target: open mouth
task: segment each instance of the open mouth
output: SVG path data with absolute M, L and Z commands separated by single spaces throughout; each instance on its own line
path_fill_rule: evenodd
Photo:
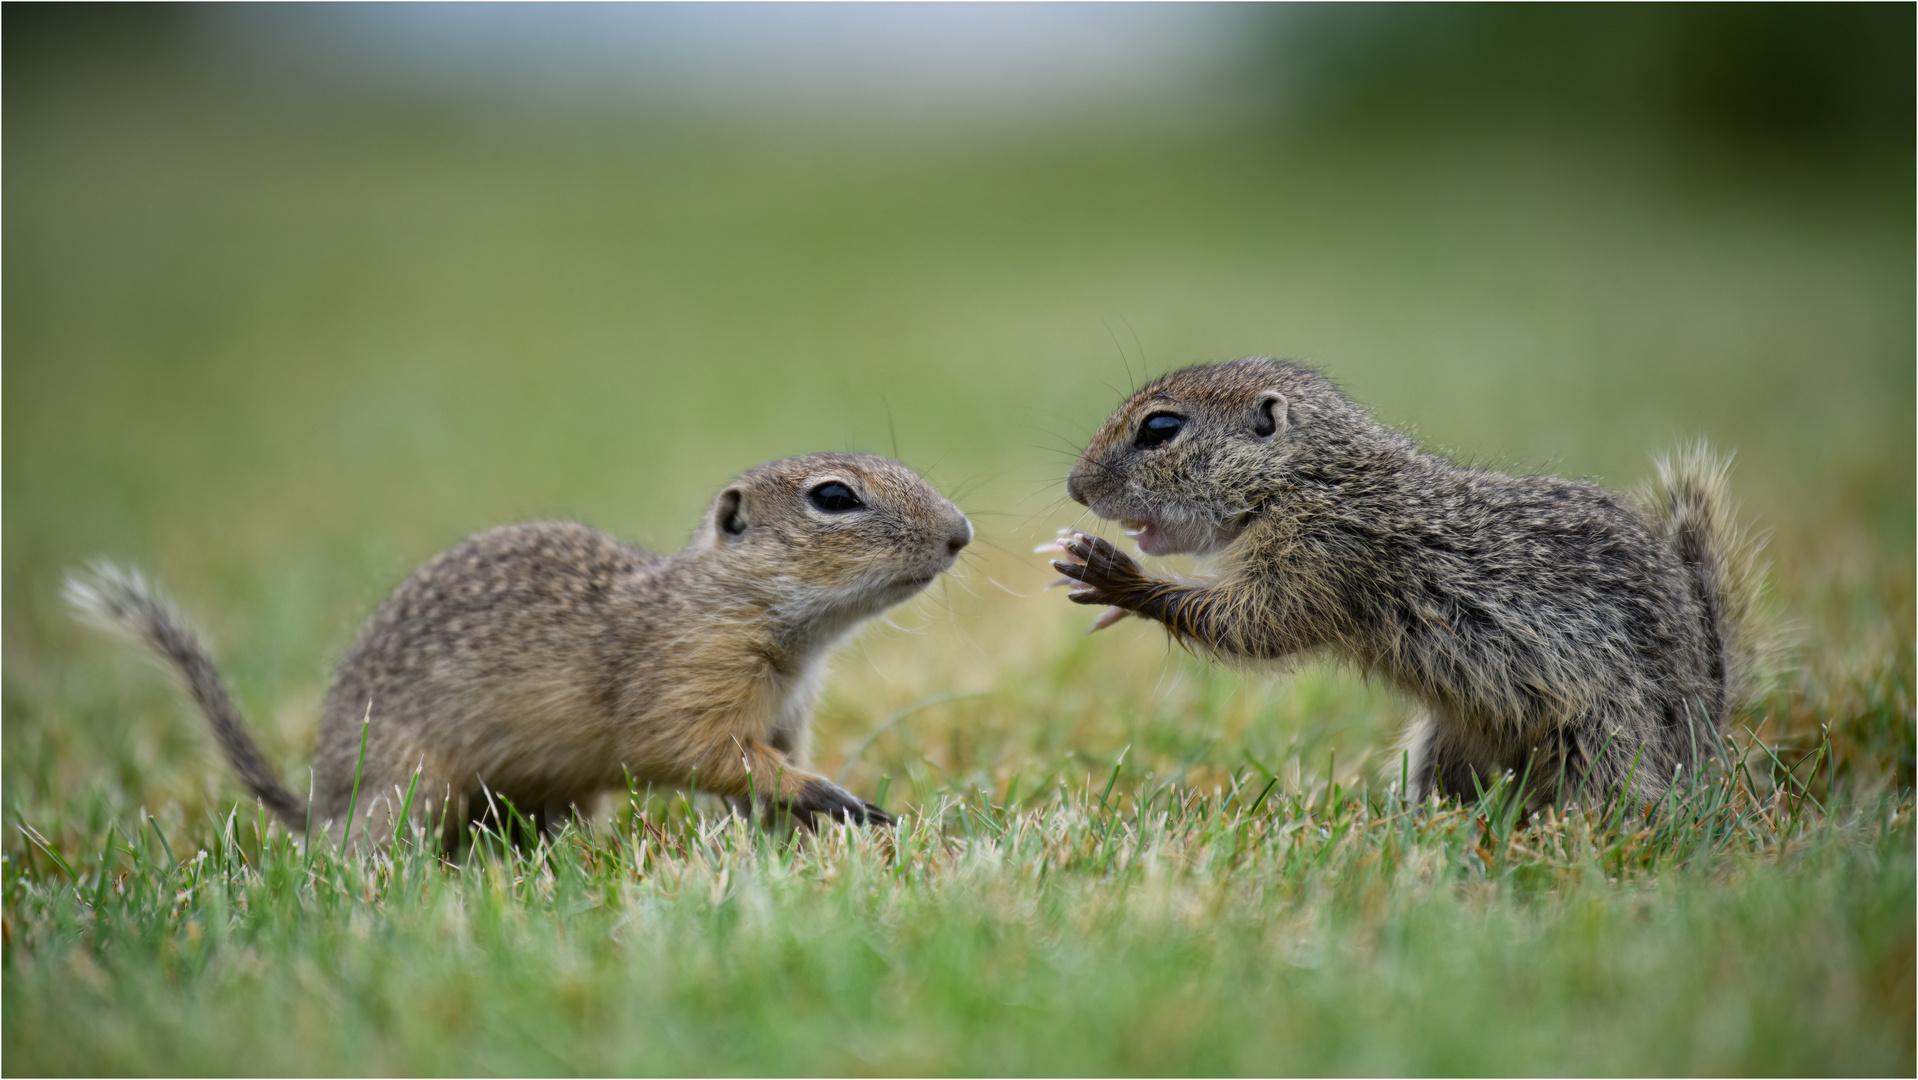
M 1203 557 L 1218 552 L 1230 544 L 1243 529 L 1243 521 L 1232 523 L 1225 527 L 1209 526 L 1194 521 L 1167 521 L 1150 519 L 1120 519 L 1119 523 L 1126 537 L 1133 541 L 1143 554 L 1154 557 L 1187 554 Z
M 1182 538 L 1172 535 L 1162 526 L 1155 522 L 1142 520 L 1122 520 L 1120 524 L 1125 535 L 1136 543 L 1141 552 L 1154 557 L 1179 553 L 1183 549 Z

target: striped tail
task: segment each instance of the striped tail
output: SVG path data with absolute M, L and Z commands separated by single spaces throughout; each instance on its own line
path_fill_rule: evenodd
M 142 645 L 165 661 L 180 679 L 211 726 L 226 755 L 246 786 L 288 827 L 298 832 L 307 825 L 308 805 L 280 782 L 246 729 L 209 654 L 196 633 L 172 605 L 140 573 L 99 562 L 87 572 L 69 574 L 62 593 L 74 614 L 82 621 Z
M 1727 484 L 1731 458 L 1717 455 L 1700 440 L 1657 460 L 1655 480 L 1634 494 L 1640 510 L 1654 530 L 1666 540 L 1690 570 L 1714 651 L 1714 673 L 1724 692 L 1716 720 L 1723 728 L 1733 710 L 1751 705 L 1763 689 L 1774 644 L 1765 639 L 1757 623 L 1767 570 L 1760 557 L 1763 541 L 1750 535 L 1738 524 Z

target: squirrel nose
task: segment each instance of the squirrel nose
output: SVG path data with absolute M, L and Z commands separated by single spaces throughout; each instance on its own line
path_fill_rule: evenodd
M 1089 505 L 1082 489 L 1079 483 L 1078 470 L 1075 468 L 1066 481 L 1066 492 L 1069 498 L 1084 505 Z
M 974 534 L 970 521 L 962 516 L 959 521 L 958 526 L 949 536 L 947 543 L 947 547 L 949 554 L 956 556 L 963 548 L 969 544 Z

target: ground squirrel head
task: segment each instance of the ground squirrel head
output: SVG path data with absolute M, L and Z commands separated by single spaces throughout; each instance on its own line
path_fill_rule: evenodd
M 1158 377 L 1121 405 L 1098 431 L 1069 474 L 1067 493 L 1103 518 L 1119 520 L 1147 555 L 1214 554 L 1232 543 L 1275 493 L 1286 488 L 1288 465 L 1299 451 L 1301 431 L 1316 425 L 1341 425 L 1351 407 L 1327 379 L 1310 369 L 1288 362 L 1255 357 L 1223 363 L 1192 366 Z
M 742 473 L 714 500 L 692 545 L 708 552 L 769 601 L 799 617 L 832 614 L 855 618 L 875 614 L 914 595 L 950 566 L 974 535 L 967 516 L 906 466 L 881 456 L 825 453 L 780 459 Z

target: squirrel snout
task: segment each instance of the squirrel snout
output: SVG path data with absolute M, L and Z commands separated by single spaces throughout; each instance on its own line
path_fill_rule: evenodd
M 948 537 L 946 546 L 950 555 L 955 556 L 972 541 L 974 533 L 973 528 L 969 520 L 962 515 Z

